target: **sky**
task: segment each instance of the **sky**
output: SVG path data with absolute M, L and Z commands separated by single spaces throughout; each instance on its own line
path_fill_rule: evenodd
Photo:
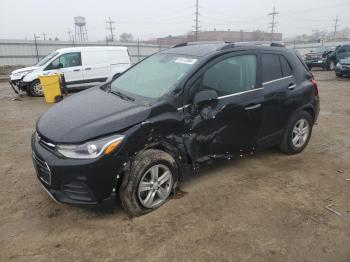
M 78 16 L 86 17 L 89 40 L 104 40 L 108 34 L 106 22 L 110 16 L 114 23 L 116 39 L 123 33 L 131 33 L 135 39 L 147 39 L 172 35 L 180 35 L 193 30 L 194 22 L 195 4 L 196 0 L 151 0 L 145 1 L 137 0 L 62 0 L 57 2 L 48 0 L 0 0 L 0 39 L 33 39 L 34 32 L 43 40 L 45 32 L 47 38 L 53 38 L 57 37 L 61 40 L 69 40 L 68 29 L 74 31 L 74 24 L 73 17 Z M 277 26 L 276 31 L 283 33 L 283 37 L 290 37 L 304 33 L 310 34 L 314 30 L 325 30 L 332 31 L 334 26 L 334 19 L 339 16 L 339 29 L 350 27 L 350 0 L 334 0 L 330 1 L 308 0 L 199 0 L 199 17 L 201 30 L 243 30 L 248 31 L 257 29 L 267 31 L 272 18 L 267 14 L 272 12 L 274 5 L 279 13 L 276 17 Z

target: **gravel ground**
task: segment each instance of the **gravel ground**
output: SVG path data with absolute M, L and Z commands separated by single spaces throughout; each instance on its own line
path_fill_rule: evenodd
M 14 96 L 7 83 L 0 83 L 0 242 L 0 261 L 166 261 L 345 261 L 350 262 L 350 180 L 350 144 L 350 79 L 336 79 L 333 72 L 314 72 L 319 81 L 321 98 L 321 112 L 309 145 L 303 153 L 293 156 L 286 156 L 273 149 L 245 158 L 205 168 L 184 180 L 180 186 L 185 193 L 178 195 L 158 210 L 147 215 L 132 219 L 127 216 L 118 204 L 113 214 L 59 204 L 52 201 L 39 185 L 31 161 L 30 137 L 34 129 L 36 119 L 49 107 L 41 98 L 24 97 L 19 100 L 12 100 Z M 342 215 L 326 210 L 327 205 Z

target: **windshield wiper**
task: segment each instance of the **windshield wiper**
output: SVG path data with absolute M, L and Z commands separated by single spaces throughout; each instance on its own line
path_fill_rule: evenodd
M 121 92 L 109 89 L 109 92 L 120 97 L 121 98 L 125 100 L 131 101 L 135 101 L 135 99 L 122 93 Z

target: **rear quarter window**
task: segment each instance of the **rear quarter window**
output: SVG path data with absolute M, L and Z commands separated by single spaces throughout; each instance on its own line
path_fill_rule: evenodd
M 289 76 L 293 74 L 292 69 L 289 63 L 285 57 L 281 55 L 279 56 L 282 70 L 283 76 L 284 77 Z
M 263 82 L 267 82 L 281 78 L 282 78 L 283 75 L 279 58 L 279 55 L 275 54 L 262 54 L 262 80 Z

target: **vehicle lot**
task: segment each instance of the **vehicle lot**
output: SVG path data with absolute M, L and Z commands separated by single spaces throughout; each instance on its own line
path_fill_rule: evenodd
M 0 83 L 0 176 L 0 261 L 8 260 L 39 261 L 57 260 L 161 261 L 166 259 L 180 261 L 350 261 L 350 180 L 350 143 L 350 78 L 337 79 L 333 72 L 316 71 L 315 75 L 319 82 L 321 99 L 321 113 L 309 145 L 303 153 L 293 156 L 286 156 L 273 149 L 251 156 L 206 168 L 187 178 L 180 185 L 181 190 L 188 193 L 180 193 L 158 210 L 142 217 L 130 219 L 118 204 L 113 215 L 54 203 L 40 187 L 31 162 L 30 137 L 35 127 L 35 120 L 50 106 L 44 103 L 43 99 L 24 97 L 19 100 L 12 100 L 14 96 L 7 83 Z M 324 208 L 330 204 L 341 216 Z

